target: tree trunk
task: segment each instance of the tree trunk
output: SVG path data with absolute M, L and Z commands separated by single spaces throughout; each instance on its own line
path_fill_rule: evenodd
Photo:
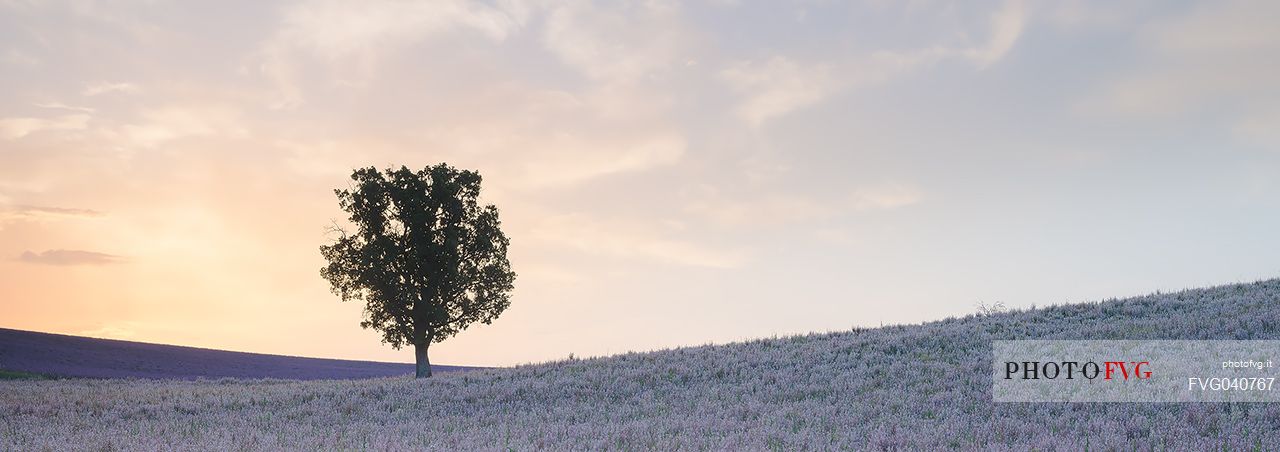
M 431 370 L 428 355 L 428 351 L 429 343 L 423 343 L 419 344 L 415 344 L 416 370 L 415 378 L 427 378 L 431 377 Z

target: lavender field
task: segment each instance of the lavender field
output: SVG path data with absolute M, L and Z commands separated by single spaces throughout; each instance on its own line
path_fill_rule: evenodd
M 13 371 L 57 377 L 173 379 L 224 378 L 269 378 L 307 380 L 320 379 L 349 379 L 411 375 L 415 370 L 413 364 L 311 358 L 240 352 L 43 333 L 0 328 L 0 370 Z M 465 366 L 434 365 L 433 370 L 441 372 L 472 369 Z
M 896 326 L 522 366 L 441 374 L 425 381 L 403 378 L 309 381 L 219 379 L 194 381 L 98 380 L 0 381 L 0 450 L 257 450 L 261 449 L 610 450 L 788 450 L 807 449 L 890 450 L 979 449 L 1002 450 L 1274 450 L 1280 442 L 1280 406 L 1265 404 L 992 403 L 990 393 L 992 339 L 1277 339 L 1280 335 L 1280 279 L 1118 300 L 953 318 L 921 325 Z

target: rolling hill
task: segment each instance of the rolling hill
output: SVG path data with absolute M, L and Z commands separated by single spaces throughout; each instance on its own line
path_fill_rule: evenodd
M 729 450 L 1273 450 L 1280 441 L 1280 405 L 1261 403 L 993 403 L 991 393 L 992 340 L 1006 339 L 1280 339 L 1280 279 L 1124 299 L 952 318 L 923 324 L 808 335 L 446 374 L 429 379 L 393 378 L 301 382 L 272 380 L 238 381 L 73 380 L 0 382 L 0 449 L 182 450 L 186 449 L 587 450 L 612 449 Z
M 103 378 L 193 379 L 239 378 L 243 379 L 268 378 L 309 380 L 366 378 L 410 375 L 414 373 L 414 364 L 310 358 L 238 352 L 34 332 L 0 328 L 0 370 L 60 377 Z M 448 371 L 470 369 L 462 366 L 432 366 L 435 371 Z

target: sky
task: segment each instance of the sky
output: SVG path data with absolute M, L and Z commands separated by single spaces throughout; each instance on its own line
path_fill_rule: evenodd
M 1078 1 L 793 1 L 411 2 L 393 1 L 0 1 L 0 327 L 278 354 L 410 362 L 413 352 L 380 345 L 378 333 L 359 328 L 362 305 L 338 301 L 319 274 L 327 226 L 343 218 L 332 189 L 345 188 L 354 167 L 422 167 L 442 161 L 483 174 L 483 200 L 499 206 L 517 279 L 511 307 L 491 325 L 477 325 L 430 349 L 435 363 L 497 366 L 890 324 L 914 323 L 973 313 L 980 302 L 1024 308 L 1280 277 L 1280 27 L 1280 2 Z

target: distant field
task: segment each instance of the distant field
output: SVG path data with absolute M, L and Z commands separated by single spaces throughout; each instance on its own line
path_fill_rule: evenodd
M 38 374 L 63 377 L 102 378 L 194 379 L 201 378 L 269 378 L 302 380 L 368 378 L 414 374 L 414 364 L 309 358 L 238 352 L 42 333 L 0 328 L 0 372 Z M 462 366 L 433 366 L 433 370 L 442 372 L 470 369 Z
M 335 381 L 199 381 L 56 380 L 0 382 L 0 450 L 130 449 L 143 450 L 375 449 L 380 450 L 539 450 L 653 449 L 658 450 L 938 450 L 1275 450 L 1280 441 L 1280 405 L 1266 404 L 992 403 L 990 392 L 992 339 L 1280 339 L 1280 279 L 1113 301 L 950 319 L 924 324 L 765 340 L 507 368 L 443 374 L 422 382 L 407 378 Z
M 49 378 L 43 375 L 27 372 L 13 371 L 0 369 L 0 380 L 36 380 Z

